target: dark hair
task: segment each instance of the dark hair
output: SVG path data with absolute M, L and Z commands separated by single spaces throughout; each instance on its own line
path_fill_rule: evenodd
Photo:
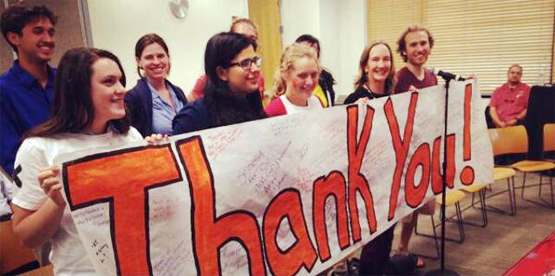
M 0 22 L 2 34 L 7 42 L 9 43 L 13 50 L 17 52 L 16 47 L 8 40 L 7 36 L 8 32 L 12 32 L 21 35 L 22 33 L 22 29 L 30 22 L 38 18 L 44 17 L 49 19 L 53 26 L 57 23 L 57 18 L 52 11 L 48 9 L 45 5 L 41 5 L 31 6 L 27 4 L 21 2 L 10 6 L 2 13 Z
M 138 40 L 135 46 L 135 57 L 139 60 L 142 54 L 142 53 L 146 47 L 152 44 L 156 43 L 160 45 L 165 51 L 166 54 L 169 58 L 169 50 L 167 45 L 163 39 L 158 35 L 154 33 L 150 33 L 143 36 Z M 137 72 L 140 77 L 144 77 L 141 73 L 141 69 L 137 64 Z M 168 67 L 171 67 L 170 63 L 168 63 Z M 171 68 L 168 68 L 168 75 L 169 73 L 169 69 Z
M 386 78 L 384 90 L 385 94 L 393 94 L 394 88 L 395 77 L 394 60 L 392 51 L 389 45 L 382 41 L 378 41 L 370 44 L 365 47 L 361 55 L 359 63 L 357 76 L 354 83 L 355 89 L 357 89 L 363 85 L 367 83 L 368 79 L 366 69 L 372 48 L 378 45 L 384 45 L 388 49 L 391 60 L 391 64 L 390 71 L 387 78 Z
M 404 62 L 407 62 L 407 57 L 405 53 L 406 49 L 406 43 L 405 39 L 408 34 L 412 32 L 423 31 L 427 33 L 430 47 L 430 49 L 432 49 L 434 44 L 434 39 L 429 30 L 426 28 L 422 26 L 418 25 L 411 25 L 405 29 L 399 38 L 397 42 L 398 47 L 396 51 L 400 54 L 403 59 Z
M 102 58 L 107 58 L 115 62 L 118 66 L 122 74 L 121 84 L 125 86 L 125 75 L 121 64 L 118 58 L 108 51 L 92 48 L 75 48 L 66 52 L 62 57 L 59 63 L 55 80 L 51 116 L 47 121 L 30 130 L 25 136 L 28 137 L 36 136 L 41 137 L 50 136 L 64 132 L 79 133 L 83 131 L 92 124 L 95 116 L 93 103 L 90 93 L 91 77 L 93 73 L 92 66 L 96 61 Z M 114 129 L 122 134 L 126 134 L 130 128 L 127 114 L 123 118 L 109 122 Z
M 207 78 L 205 85 L 203 88 L 204 102 L 210 115 L 214 118 L 217 126 L 228 125 L 267 117 L 263 109 L 260 93 L 255 90 L 243 97 L 231 91 L 227 83 L 219 78 L 217 72 L 218 68 L 229 68 L 231 61 L 242 51 L 250 46 L 254 48 L 253 41 L 239 34 L 228 32 L 214 35 L 207 43 L 205 53 L 205 71 Z
M 317 49 L 316 51 L 318 59 L 321 51 L 319 40 L 313 36 L 308 34 L 304 34 L 300 36 L 294 41 L 297 43 L 307 42 L 310 44 L 315 44 Z

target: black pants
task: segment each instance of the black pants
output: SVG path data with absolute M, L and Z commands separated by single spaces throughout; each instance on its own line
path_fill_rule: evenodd
M 362 250 L 360 260 L 360 268 L 359 275 L 384 275 L 386 266 L 388 265 L 389 260 L 389 256 L 392 246 L 394 234 L 395 225 L 394 225 L 388 229 L 384 232 L 365 245 Z

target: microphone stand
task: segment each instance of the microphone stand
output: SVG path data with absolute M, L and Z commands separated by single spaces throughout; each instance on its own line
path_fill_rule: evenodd
M 425 275 L 432 276 L 443 275 L 454 276 L 458 276 L 459 274 L 453 270 L 447 269 L 445 267 L 445 233 L 446 211 L 446 191 L 447 187 L 446 178 L 447 142 L 448 116 L 448 110 L 449 88 L 450 81 L 453 79 L 442 75 L 441 77 L 445 80 L 445 94 L 444 117 L 444 127 L 443 148 L 444 152 L 443 156 L 442 171 L 443 169 L 442 182 L 442 188 L 441 221 L 441 241 L 440 264 L 440 269 L 436 269 L 428 271 Z

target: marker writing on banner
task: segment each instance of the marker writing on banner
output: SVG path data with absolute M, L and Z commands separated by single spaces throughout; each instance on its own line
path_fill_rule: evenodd
M 103 202 L 110 202 L 110 227 L 117 274 L 153 274 L 150 253 L 149 227 L 154 221 L 149 221 L 149 190 L 184 181 L 179 168 L 183 166 L 190 192 L 192 247 L 195 265 L 199 275 L 218 275 L 222 273 L 220 250 L 226 243 L 234 241 L 239 243 L 248 260 L 248 270 L 251 275 L 292 275 L 304 268 L 310 273 L 319 258 L 323 263 L 331 258 L 330 243 L 326 221 L 326 201 L 331 198 L 335 206 L 337 243 L 341 251 L 362 240 L 359 205 L 366 209 L 365 220 L 370 233 L 377 231 L 378 226 L 371 186 L 361 169 L 371 138 L 375 110 L 367 105 L 359 132 L 359 105 L 347 106 L 347 135 L 348 171 L 346 177 L 341 171 L 333 170 L 326 175 L 316 178 L 312 183 L 312 191 L 302 191 L 294 187 L 282 189 L 268 202 L 262 218 L 257 218 L 250 210 L 236 209 L 219 215 L 216 210 L 215 183 L 207 153 L 199 136 L 190 137 L 176 142 L 177 154 L 169 145 L 133 148 L 90 156 L 64 164 L 64 188 L 72 211 Z M 436 137 L 431 147 L 429 142 L 419 143 L 411 157 L 409 152 L 419 94 L 412 92 L 402 137 L 391 97 L 385 102 L 384 111 L 389 128 L 396 162 L 391 188 L 388 219 L 394 219 L 400 187 L 404 179 L 406 205 L 414 207 L 421 205 L 431 182 L 432 190 L 436 195 L 441 192 L 440 150 L 442 137 Z M 450 134 L 445 138 L 447 145 L 446 176 L 448 184 L 453 186 L 455 171 L 455 134 Z M 284 222 L 288 224 L 288 228 L 296 239 L 286 248 L 281 248 L 277 242 L 279 226 Z M 301 193 L 312 192 L 312 214 L 306 214 Z M 470 123 L 470 108 L 471 88 L 467 87 L 465 97 L 465 123 Z M 470 129 L 465 124 L 464 139 L 470 139 Z M 419 181 L 415 180 L 419 167 L 421 172 Z M 136 170 L 142 166 L 148 170 Z M 471 147 L 469 142 L 463 149 Z M 309 216 L 313 227 L 309 227 Z M 357 200 L 362 200 L 362 204 L 357 204 Z

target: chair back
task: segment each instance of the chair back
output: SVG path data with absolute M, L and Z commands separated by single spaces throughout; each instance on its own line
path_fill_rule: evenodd
M 544 152 L 549 151 L 555 151 L 555 123 L 545 123 L 543 127 L 543 150 Z
M 516 153 L 528 153 L 528 138 L 526 130 L 524 126 L 520 125 L 516 126 L 502 128 L 488 129 L 488 134 L 489 134 L 492 145 L 494 156 L 505 154 Z

